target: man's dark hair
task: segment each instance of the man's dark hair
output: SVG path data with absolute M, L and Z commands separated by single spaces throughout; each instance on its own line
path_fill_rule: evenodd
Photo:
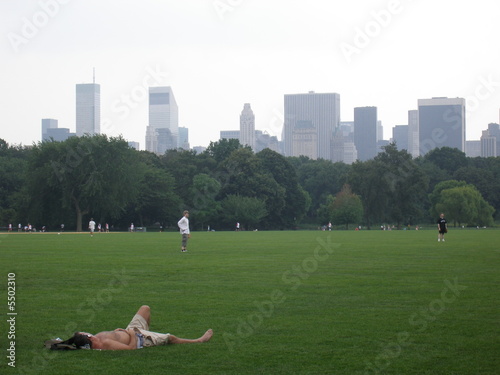
M 48 349 L 55 350 L 67 350 L 88 349 L 92 349 L 92 343 L 88 335 L 76 332 L 72 337 L 65 341 L 59 340 L 46 340 L 45 345 Z
M 92 343 L 88 335 L 76 332 L 73 337 L 73 342 L 78 348 L 83 349 L 91 349 L 92 347 Z

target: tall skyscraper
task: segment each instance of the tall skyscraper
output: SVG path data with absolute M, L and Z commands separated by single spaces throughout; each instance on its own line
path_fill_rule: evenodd
M 424 155 L 431 150 L 435 148 L 447 147 L 456 148 L 465 153 L 466 128 L 465 115 L 465 99 L 461 98 L 440 98 L 424 99 L 418 99 L 418 105 L 419 127 L 419 141 L 420 155 Z
M 395 142 L 398 150 L 407 150 L 408 152 L 408 132 L 409 126 L 407 125 L 397 125 L 393 127 L 393 134 L 392 141 Z
M 178 144 L 178 107 L 173 94 L 171 87 L 149 87 L 149 126 L 146 132 L 146 150 L 152 152 L 163 154 L 167 149 L 177 148 Z M 156 136 L 156 143 L 154 139 Z
M 378 153 L 377 142 L 377 126 L 378 122 L 377 117 L 377 107 L 358 107 L 354 109 L 354 142 L 357 152 L 358 161 L 366 161 L 375 157 Z
M 245 103 L 242 111 L 240 117 L 240 136 L 239 140 L 241 145 L 246 146 L 250 146 L 255 152 L 255 117 L 253 112 L 249 103 Z
M 316 131 L 317 143 L 317 157 L 328 160 L 332 160 L 331 147 L 335 129 L 339 126 L 340 120 L 340 95 L 336 93 L 315 93 L 312 91 L 305 94 L 292 94 L 284 96 L 284 120 L 283 135 L 285 146 L 285 156 L 297 156 L 301 151 L 298 147 L 298 135 L 293 136 L 296 129 L 300 133 L 305 133 L 304 123 L 308 123 L 312 125 Z M 294 152 L 294 145 L 297 146 Z
M 420 155 L 419 148 L 419 129 L 418 110 L 409 110 L 408 113 L 408 152 L 415 158 Z
M 76 84 L 76 136 L 82 136 L 86 134 L 92 135 L 100 133 L 100 85 L 95 83 L 88 84 Z

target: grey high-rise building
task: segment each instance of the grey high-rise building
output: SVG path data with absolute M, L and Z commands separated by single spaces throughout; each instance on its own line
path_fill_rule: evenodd
M 435 148 L 447 147 L 456 148 L 465 153 L 466 130 L 465 111 L 465 99 L 461 98 L 440 98 L 422 99 L 418 99 L 419 133 L 419 141 L 420 155 L 424 155 Z
M 146 130 L 145 143 L 145 150 L 151 152 L 157 153 L 158 151 L 158 135 L 155 129 L 151 126 L 147 126 Z
M 68 139 L 68 138 L 76 135 L 75 133 L 71 133 L 69 128 L 58 128 L 58 120 L 54 119 L 42 119 L 42 141 L 53 141 L 62 142 Z
M 207 148 L 203 146 L 195 146 L 191 149 L 197 154 L 200 154 L 206 151 Z
M 292 148 L 293 152 L 292 156 L 306 156 L 315 161 L 318 157 L 318 133 L 317 129 L 311 121 L 305 121 L 301 120 L 296 123 L 293 133 L 293 146 Z M 330 161 L 331 159 L 331 150 L 330 152 Z
M 152 152 L 163 154 L 166 150 L 178 148 L 178 107 L 171 87 L 149 87 L 149 128 L 146 133 L 146 150 Z M 156 150 L 152 148 L 156 146 Z M 156 143 L 154 139 L 156 136 Z
M 233 139 L 240 139 L 240 131 L 238 130 L 227 130 L 225 131 L 220 131 L 220 139 L 228 139 L 226 140 Z
M 294 149 L 294 145 L 298 147 L 299 138 L 297 132 L 303 132 L 304 127 L 303 124 L 308 123 L 312 125 L 316 131 L 317 139 L 317 157 L 328 160 L 332 160 L 331 145 L 333 141 L 334 131 L 339 125 L 340 121 L 340 95 L 336 93 L 315 93 L 312 91 L 305 94 L 292 94 L 284 96 L 284 118 L 283 137 L 285 145 L 285 156 L 299 156 L 300 149 Z
M 129 147 L 134 148 L 132 149 L 138 150 L 140 149 L 140 145 L 139 142 L 132 141 L 128 141 L 128 143 Z
M 41 136 L 42 140 L 43 141 L 47 139 L 47 135 L 48 129 L 54 129 L 58 128 L 58 120 L 54 119 L 42 119 L 42 134 L 41 132 L 42 138 Z
M 418 110 L 409 110 L 408 113 L 408 152 L 415 158 L 420 155 L 419 148 L 419 129 Z
M 353 141 L 353 132 L 354 122 L 341 122 L 339 128 L 336 130 L 332 144 L 332 162 L 342 162 L 346 164 L 350 164 L 354 163 L 357 159 L 357 151 Z
M 408 152 L 408 136 L 409 126 L 407 125 L 397 125 L 393 127 L 393 132 L 392 141 L 395 142 L 398 150 L 407 150 Z
M 383 127 L 382 123 L 379 119 L 377 122 L 377 142 L 380 141 L 384 140 Z
M 185 149 L 183 150 L 188 150 L 190 149 L 189 140 L 189 129 L 185 127 L 179 127 L 178 129 L 179 133 L 178 138 L 178 148 Z
M 481 157 L 481 141 L 479 140 L 475 140 L 471 141 L 466 141 L 466 142 L 465 146 L 466 150 L 465 152 L 467 157 L 475 158 L 476 157 Z
M 482 135 L 480 139 L 481 145 L 481 156 L 484 157 L 496 157 L 497 155 L 497 150 L 496 137 L 490 135 L 487 130 L 484 130 Z
M 242 111 L 240 117 L 240 136 L 239 140 L 241 145 L 246 146 L 250 146 L 255 152 L 255 117 L 253 112 L 249 103 L 245 103 Z
M 481 157 L 495 157 L 499 156 L 500 152 L 500 125 L 495 123 L 490 123 L 487 130 L 483 131 L 480 139 L 481 145 Z
M 354 125 L 354 121 L 341 121 L 339 127 L 344 137 L 351 137 L 351 141 L 353 139 Z
M 98 84 L 92 83 L 90 84 L 76 84 L 76 135 L 78 136 L 100 134 L 100 85 Z
M 377 126 L 378 122 L 377 117 L 377 107 L 358 107 L 354 109 L 354 142 L 357 152 L 358 161 L 366 161 L 375 157 L 378 153 L 377 140 Z
M 256 145 L 255 152 L 259 152 L 267 148 L 268 148 L 275 152 L 280 153 L 280 149 L 278 140 L 276 136 L 272 136 L 266 132 L 265 131 L 255 130 L 255 141 Z
M 177 148 L 177 137 L 174 136 L 168 128 L 159 128 L 155 130 L 157 138 L 157 148 L 156 153 L 162 155 L 168 150 Z

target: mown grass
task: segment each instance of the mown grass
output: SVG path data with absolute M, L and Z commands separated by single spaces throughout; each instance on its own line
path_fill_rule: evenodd
M 400 374 L 497 374 L 500 367 L 500 272 L 500 230 L 457 230 L 450 230 L 445 243 L 438 243 L 435 231 L 233 232 L 194 232 L 190 241 L 188 253 L 180 253 L 180 235 L 176 233 L 125 233 L 97 234 L 92 238 L 86 234 L 17 234 L 0 236 L 0 258 L 2 327 L 7 328 L 7 274 L 16 274 L 16 369 L 10 368 L 3 354 L 0 373 L 67 374 Z M 41 346 L 45 339 L 58 337 L 67 338 L 76 330 L 94 332 L 124 327 L 143 303 L 152 308 L 152 330 L 189 338 L 199 337 L 207 328 L 215 329 L 214 339 L 208 344 L 159 347 L 123 352 L 80 351 L 76 352 L 49 352 Z M 1 348 L 4 354 L 8 346 L 7 333 L 2 333 Z

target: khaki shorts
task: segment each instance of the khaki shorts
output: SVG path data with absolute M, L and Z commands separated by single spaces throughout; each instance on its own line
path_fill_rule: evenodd
M 144 335 L 144 342 L 143 346 L 146 347 L 164 345 L 168 344 L 170 333 L 163 334 L 149 331 L 149 327 L 145 319 L 140 314 L 136 314 L 128 325 L 126 329 L 134 329 L 135 331 Z
M 186 248 L 189 236 L 188 234 L 182 234 L 182 244 L 181 244 L 183 248 Z

